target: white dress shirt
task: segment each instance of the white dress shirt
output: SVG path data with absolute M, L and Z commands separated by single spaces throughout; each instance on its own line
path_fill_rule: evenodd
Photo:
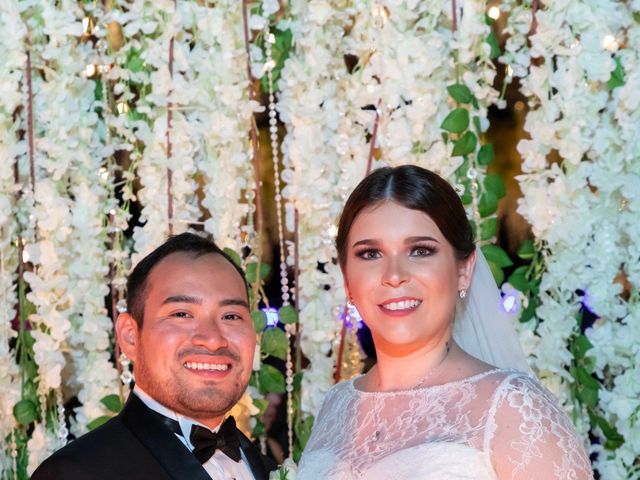
M 217 449 L 210 459 L 202 465 L 209 475 L 214 480 L 255 480 L 249 468 L 244 453 L 241 449 L 242 458 L 239 463 L 234 461 L 225 454 Z M 192 452 L 194 448 L 189 439 L 192 425 L 196 424 L 209 428 L 196 421 L 172 411 L 155 400 L 136 385 L 133 391 L 147 407 L 162 415 L 177 421 L 182 432 L 182 436 L 177 434 L 176 437 Z M 219 429 L 220 425 L 211 431 L 215 432 Z

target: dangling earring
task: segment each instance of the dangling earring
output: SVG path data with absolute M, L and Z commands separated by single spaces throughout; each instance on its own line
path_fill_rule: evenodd
M 467 290 L 463 288 L 459 292 L 459 297 L 460 299 L 464 299 L 466 297 L 467 291 Z
M 134 376 L 131 370 L 131 362 L 125 354 L 121 353 L 119 358 L 119 362 L 121 366 L 121 372 L 120 379 L 123 385 L 131 387 L 134 380 Z

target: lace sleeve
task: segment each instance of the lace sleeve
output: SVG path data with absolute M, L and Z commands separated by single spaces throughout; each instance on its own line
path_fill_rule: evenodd
M 551 479 L 574 480 L 583 480 L 594 479 L 589 460 L 580 439 L 566 414 L 559 405 L 556 399 L 535 380 L 523 374 L 516 374 L 507 378 L 498 389 L 495 396 L 486 440 L 498 478 L 502 480 L 547 480 Z

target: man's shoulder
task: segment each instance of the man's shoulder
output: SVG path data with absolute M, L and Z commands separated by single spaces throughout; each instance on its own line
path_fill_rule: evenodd
M 122 423 L 120 417 L 114 417 L 101 426 L 81 436 L 55 452 L 38 467 L 31 478 L 35 480 L 43 480 L 63 478 L 71 478 L 99 479 L 104 477 L 101 466 L 111 464 L 115 461 L 126 461 L 127 457 L 135 455 L 137 442 L 136 438 Z

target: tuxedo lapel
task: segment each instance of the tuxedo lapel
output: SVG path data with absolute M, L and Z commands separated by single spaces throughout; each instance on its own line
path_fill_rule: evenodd
M 265 465 L 263 458 L 258 450 L 245 435 L 238 431 L 238 433 L 240 440 L 240 445 L 246 460 L 253 475 L 256 480 L 268 480 L 269 476 L 269 472 Z
M 197 459 L 187 448 L 137 396 L 132 393 L 120 414 L 120 418 L 124 424 L 150 452 L 174 480 L 211 480 L 208 474 Z

